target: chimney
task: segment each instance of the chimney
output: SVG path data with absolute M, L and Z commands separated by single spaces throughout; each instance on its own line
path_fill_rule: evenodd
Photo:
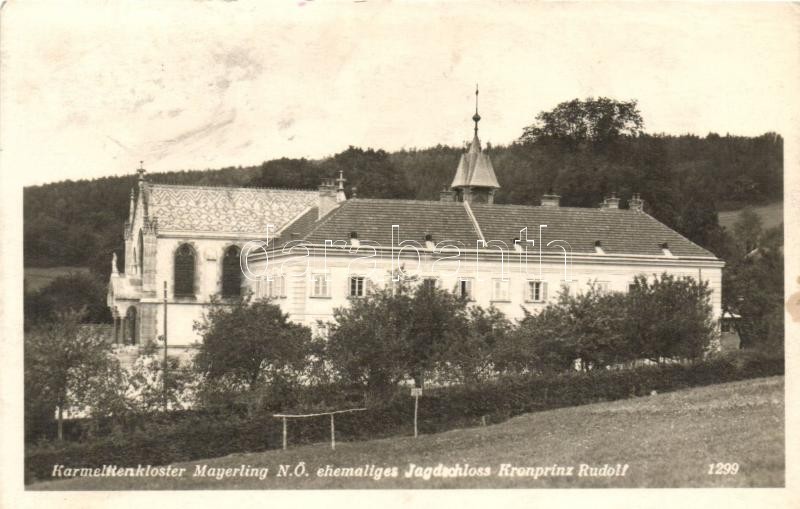
M 616 194 L 612 192 L 611 196 L 604 199 L 602 206 L 602 208 L 607 209 L 619 209 L 619 198 L 616 197 Z
M 640 197 L 639 193 L 634 193 L 629 203 L 629 209 L 634 211 L 643 212 L 644 205 L 644 201 Z
M 451 202 L 455 201 L 455 191 L 451 190 L 450 190 L 445 186 L 440 192 L 440 201 L 445 202 Z
M 318 218 L 322 218 L 338 206 L 337 197 L 337 190 L 333 179 L 323 179 L 319 187 L 319 191 Z
M 541 206 L 552 207 L 560 207 L 560 196 L 555 194 L 544 194 L 541 199 Z

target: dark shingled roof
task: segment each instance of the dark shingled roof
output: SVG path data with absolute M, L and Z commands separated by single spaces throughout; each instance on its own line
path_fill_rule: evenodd
M 446 239 L 464 242 L 467 247 L 475 246 L 479 236 L 471 220 L 462 203 L 448 202 L 376 199 L 353 199 L 345 202 L 321 220 L 317 226 L 304 238 L 311 243 L 322 244 L 326 240 L 348 240 L 352 231 L 357 231 L 359 240 L 376 242 L 380 245 L 388 247 L 392 245 L 392 225 L 399 225 L 400 240 L 413 240 L 424 244 L 426 235 L 430 233 L 435 243 Z
M 539 225 L 548 225 L 542 231 L 543 244 L 553 240 L 563 240 L 569 243 L 574 253 L 595 253 L 595 241 L 600 241 L 601 248 L 608 254 L 663 255 L 662 244 L 666 243 L 671 253 L 676 256 L 697 257 L 715 257 L 712 253 L 695 244 L 646 213 L 625 209 L 580 208 L 570 207 L 501 205 L 472 204 L 471 208 L 487 241 L 495 239 L 511 244 L 521 228 L 528 227 L 528 238 L 538 240 Z
M 520 229 L 528 227 L 528 239 L 534 239 L 538 245 L 539 225 L 547 224 L 541 235 L 544 244 L 554 240 L 567 241 L 575 253 L 594 253 L 597 240 L 606 254 L 663 256 L 662 244 L 666 243 L 673 256 L 692 257 L 715 257 L 712 253 L 697 245 L 645 213 L 632 210 L 487 204 L 471 204 L 471 210 L 485 240 L 499 240 L 513 247 L 513 239 L 520 236 Z M 459 241 L 467 248 L 474 248 L 480 236 L 463 202 L 449 202 L 375 199 L 352 199 L 343 203 L 323 218 L 315 222 L 310 212 L 288 227 L 278 244 L 291 240 L 289 232 L 297 232 L 295 239 L 300 238 L 312 244 L 323 244 L 325 240 L 348 240 L 352 231 L 357 232 L 360 241 L 372 241 L 387 247 L 391 246 L 391 225 L 400 225 L 400 240 L 414 240 L 424 244 L 425 236 L 430 234 L 434 242 L 445 240 Z

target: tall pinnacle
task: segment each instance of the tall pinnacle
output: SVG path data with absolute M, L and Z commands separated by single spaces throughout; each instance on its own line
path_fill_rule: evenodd
M 475 91 L 476 99 L 476 107 L 474 116 L 472 118 L 475 123 L 474 132 L 475 130 L 475 135 L 477 138 L 478 128 L 478 123 L 481 119 L 481 118 L 478 112 L 478 94 L 479 96 L 478 84 L 476 84 L 476 93 Z

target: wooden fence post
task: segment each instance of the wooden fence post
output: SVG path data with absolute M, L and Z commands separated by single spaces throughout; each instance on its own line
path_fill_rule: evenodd
M 335 432 L 334 417 L 334 413 L 330 413 L 331 434 L 331 446 L 332 450 L 335 450 Z

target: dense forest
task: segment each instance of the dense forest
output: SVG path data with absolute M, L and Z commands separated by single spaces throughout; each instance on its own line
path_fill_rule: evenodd
M 562 195 L 562 205 L 592 207 L 600 203 L 605 195 L 616 191 L 624 208 L 631 193 L 640 192 L 651 215 L 721 256 L 725 254 L 716 212 L 782 200 L 783 139 L 773 132 L 756 137 L 727 136 L 663 135 L 645 133 L 634 102 L 616 103 L 602 99 L 562 103 L 556 110 L 541 113 L 532 125 L 524 128 L 520 139 L 507 146 L 487 146 L 501 186 L 496 202 L 538 205 L 541 195 L 551 191 Z M 438 146 L 392 152 L 352 147 L 324 160 L 280 159 L 267 161 L 258 166 L 148 174 L 152 182 L 198 185 L 315 188 L 322 179 L 343 170 L 351 193 L 361 197 L 406 198 L 424 200 L 438 199 L 438 192 L 451 181 L 463 147 Z M 112 250 L 122 257 L 122 228 L 128 212 L 129 194 L 136 181 L 133 173 L 129 176 L 63 182 L 24 188 L 24 261 L 26 267 L 83 266 L 102 276 L 107 271 Z M 620 122 L 605 125 L 607 118 Z M 608 115 L 601 108 L 611 106 Z

